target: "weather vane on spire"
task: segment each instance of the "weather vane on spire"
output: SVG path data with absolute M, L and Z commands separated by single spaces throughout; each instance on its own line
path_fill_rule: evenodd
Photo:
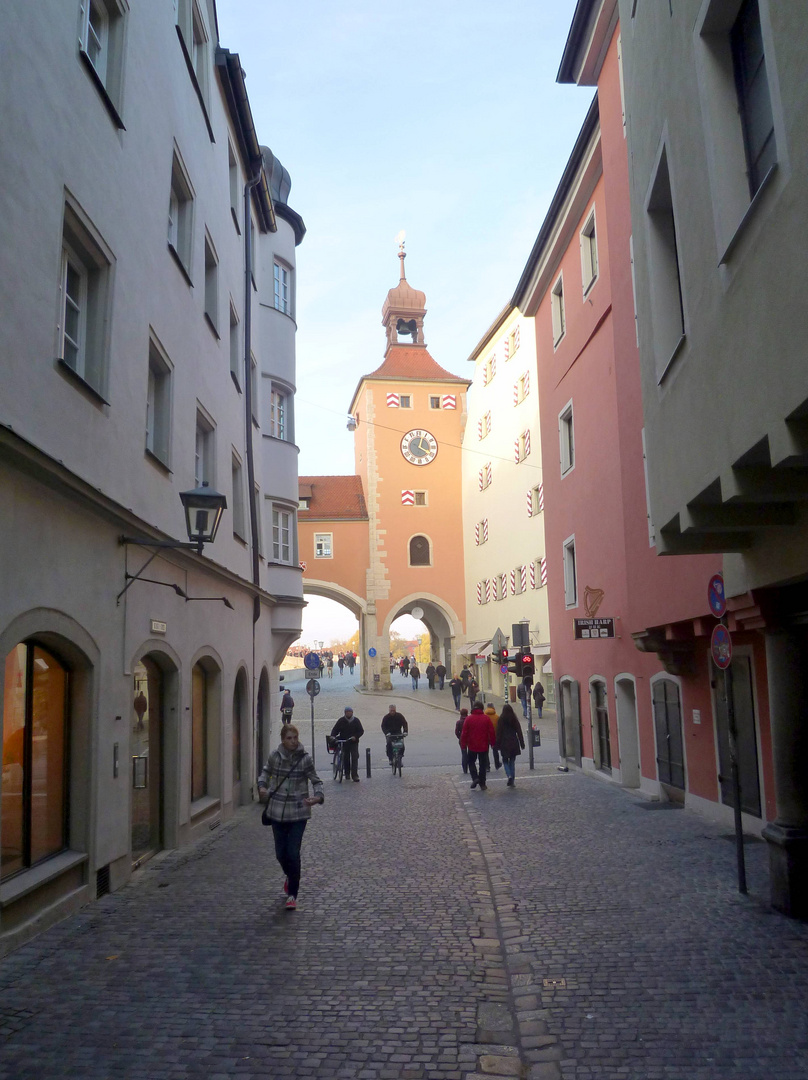
M 400 230 L 395 239 L 395 241 L 398 245 L 400 254 L 404 252 L 404 245 L 406 234 L 404 229 Z

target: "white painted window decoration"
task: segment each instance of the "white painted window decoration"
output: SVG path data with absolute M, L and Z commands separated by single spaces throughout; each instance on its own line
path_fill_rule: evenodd
M 595 212 L 593 208 L 580 234 L 583 292 L 587 294 L 597 279 L 598 273 L 598 256 L 595 217 Z
M 205 251 L 205 278 L 204 301 L 204 313 L 210 326 L 216 333 L 218 338 L 218 295 L 219 265 L 214 245 L 210 237 L 206 234 L 204 243 Z
M 273 387 L 270 393 L 270 418 L 269 433 L 272 437 L 284 440 L 287 438 L 286 418 L 287 400 L 287 395 L 279 389 Z
M 482 605 L 482 593 L 483 583 L 480 581 L 478 581 L 476 587 L 477 601 L 478 605 Z
M 508 592 L 508 576 L 506 572 L 499 573 L 498 582 L 498 599 L 503 599 L 507 598 Z
M 551 304 L 552 328 L 554 346 L 558 345 L 565 334 L 566 326 L 563 280 L 563 275 L 560 275 L 553 287 L 551 293 Z
M 177 0 L 177 25 L 186 53 L 188 65 L 197 86 L 202 103 L 207 106 L 209 94 L 208 66 L 210 62 L 209 37 L 201 7 L 197 0 Z
M 390 392 L 392 393 L 387 393 L 386 398 L 387 408 L 399 408 L 400 406 L 399 394 Z
M 168 241 L 169 247 L 179 261 L 186 274 L 190 277 L 192 253 L 194 192 L 178 151 L 175 149 L 172 165 L 169 204 L 168 227 Z
M 547 562 L 546 557 L 541 557 L 539 561 L 540 575 L 540 587 L 543 587 L 547 585 Z
M 446 394 L 442 396 L 442 403 L 441 407 L 444 409 L 456 410 L 457 406 L 457 400 L 456 395 L 450 394 Z
M 167 467 L 170 463 L 171 408 L 171 385 L 172 369 L 169 361 L 153 339 L 149 346 L 145 449 Z
M 291 315 L 291 268 L 276 260 L 274 264 L 274 308 L 284 314 Z
M 575 451 L 574 432 L 573 409 L 572 402 L 569 402 L 559 416 L 560 463 L 562 477 L 574 469 L 575 461 Z
M 125 18 L 128 13 L 128 0 L 80 0 L 79 50 L 93 77 L 117 126 L 124 127 L 120 118 L 121 102 Z
M 333 558 L 333 533 L 315 533 L 314 537 L 315 555 L 317 559 Z
M 536 567 L 535 560 L 532 560 L 528 567 L 529 575 L 529 585 L 531 589 L 536 589 Z
M 519 348 L 520 344 L 520 328 L 517 324 L 505 339 L 504 349 L 506 360 L 510 359 L 516 352 Z
M 544 511 L 544 499 L 543 484 L 539 484 L 531 489 L 527 493 L 527 511 L 528 517 L 533 517 Z
M 108 327 L 111 303 L 114 257 L 100 236 L 78 206 L 67 200 L 64 209 L 61 270 L 59 284 L 59 309 L 57 323 L 57 352 L 62 363 L 103 398 L 107 387 L 109 354 Z
M 478 476 L 479 490 L 485 490 L 492 482 L 492 477 L 493 475 L 491 462 L 487 462 L 479 471 Z
M 415 505 L 415 491 L 411 489 L 406 489 L 401 491 L 401 501 L 402 505 L 412 506 Z
M 510 591 L 512 595 L 515 595 L 517 591 L 517 577 L 516 570 L 512 569 L 509 574 L 510 584 Z
M 531 447 L 530 436 L 530 430 L 528 429 L 521 433 L 515 441 L 514 448 L 514 453 L 515 463 L 519 464 L 529 456 Z
M 211 487 L 215 487 L 214 465 L 215 459 L 215 449 L 214 445 L 215 429 L 209 417 L 198 408 L 196 420 L 194 472 L 194 486 L 198 488 L 207 482 Z
M 568 609 L 576 607 L 578 603 L 577 580 L 577 572 L 575 538 L 572 536 L 563 542 L 562 553 L 563 557 L 565 605 Z

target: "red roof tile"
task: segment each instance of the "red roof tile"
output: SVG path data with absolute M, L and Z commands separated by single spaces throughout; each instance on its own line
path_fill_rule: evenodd
M 423 346 L 395 344 L 389 347 L 384 361 L 381 366 L 364 378 L 378 378 L 426 380 L 461 383 L 470 386 L 470 381 L 455 375 L 440 366 Z
M 304 521 L 308 518 L 314 518 L 349 520 L 369 520 L 362 488 L 361 476 L 353 475 L 337 475 L 335 476 L 299 476 L 299 491 L 301 498 L 310 498 L 308 510 L 299 510 L 299 520 Z

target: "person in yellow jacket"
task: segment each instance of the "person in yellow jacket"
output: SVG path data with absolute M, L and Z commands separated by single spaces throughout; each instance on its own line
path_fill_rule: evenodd
M 485 708 L 485 712 L 490 718 L 496 734 L 499 719 L 499 715 L 491 702 Z M 494 766 L 497 771 L 501 768 L 501 763 L 499 751 L 495 743 L 493 747 Z

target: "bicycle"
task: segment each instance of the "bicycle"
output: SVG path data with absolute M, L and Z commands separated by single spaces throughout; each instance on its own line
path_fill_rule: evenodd
M 332 767 L 334 780 L 341 783 L 346 771 L 345 768 L 345 748 L 348 743 L 355 741 L 354 737 L 346 739 L 341 739 L 327 734 L 326 739 L 328 751 L 332 754 Z M 348 774 L 350 777 L 350 772 L 348 769 Z
M 398 771 L 398 775 L 401 776 L 402 768 L 402 761 L 404 746 L 404 740 L 407 734 L 406 732 L 398 732 L 400 733 L 387 734 L 386 739 L 391 751 L 390 758 L 393 775 Z

